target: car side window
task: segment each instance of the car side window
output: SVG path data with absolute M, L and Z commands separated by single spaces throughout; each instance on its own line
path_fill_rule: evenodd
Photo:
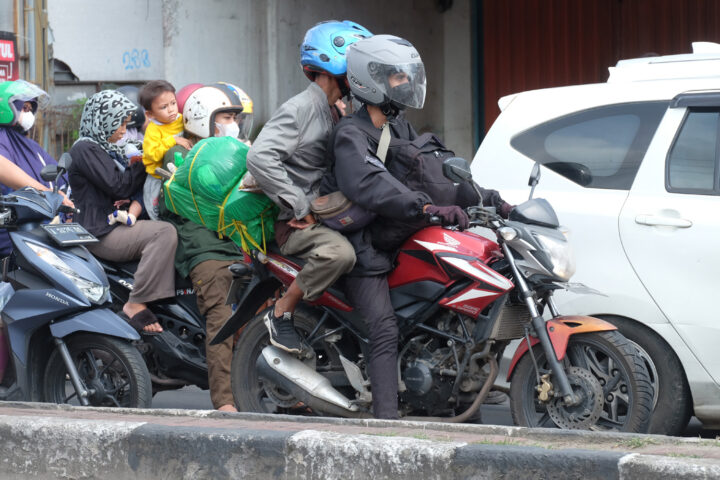
M 666 191 L 677 193 L 719 194 L 718 189 L 718 131 L 720 112 L 716 109 L 690 109 L 687 114 L 671 148 L 666 161 Z
M 581 111 L 545 122 L 517 135 L 511 140 L 511 144 L 516 150 L 579 185 L 591 188 L 629 190 L 633 182 L 646 151 L 664 113 L 668 106 L 668 102 L 636 102 L 611 105 Z

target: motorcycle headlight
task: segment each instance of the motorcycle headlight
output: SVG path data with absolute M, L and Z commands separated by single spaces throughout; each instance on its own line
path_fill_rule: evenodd
M 569 280 L 575 272 L 576 268 L 574 256 L 570 243 L 567 240 L 567 233 L 563 232 L 566 238 L 557 238 L 534 232 L 532 233 L 535 238 L 542 247 L 549 259 L 552 267 L 552 273 L 559 279 L 563 281 Z
M 72 282 L 83 294 L 90 301 L 97 304 L 106 294 L 107 288 L 101 284 L 88 280 L 80 276 L 74 271 L 61 259 L 52 251 L 39 245 L 29 242 L 25 242 L 28 247 L 32 249 L 34 253 L 44 261 L 56 269 Z

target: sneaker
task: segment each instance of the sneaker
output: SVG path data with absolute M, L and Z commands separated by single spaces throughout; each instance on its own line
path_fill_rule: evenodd
M 488 394 L 483 404 L 489 404 L 493 405 L 505 403 L 508 399 L 508 396 L 503 392 L 496 390 L 491 390 Z
M 271 307 L 266 314 L 263 319 L 270 336 L 270 343 L 274 346 L 290 353 L 299 353 L 303 350 L 302 341 L 293 324 L 292 316 L 290 312 L 285 312 L 281 318 L 275 317 L 273 308 Z

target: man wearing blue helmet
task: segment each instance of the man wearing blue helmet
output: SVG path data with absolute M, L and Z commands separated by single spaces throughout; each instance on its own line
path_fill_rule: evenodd
M 282 254 L 298 256 L 308 261 L 287 291 L 267 312 L 264 319 L 273 345 L 292 353 L 299 353 L 302 349 L 301 339 L 294 328 L 292 318 L 296 305 L 303 299 L 310 301 L 315 300 L 342 275 L 350 271 L 355 263 L 355 254 L 352 246 L 342 234 L 317 223 L 310 209 L 310 204 L 318 195 L 320 182 L 328 166 L 325 156 L 327 140 L 340 115 L 334 105 L 347 91 L 345 50 L 352 43 L 372 35 L 366 28 L 349 21 L 330 21 L 317 24 L 306 33 L 301 49 L 301 66 L 311 82 L 307 89 L 285 102 L 273 115 L 261 131 L 247 155 L 247 167 L 260 187 L 281 209 L 276 226 L 276 239 Z

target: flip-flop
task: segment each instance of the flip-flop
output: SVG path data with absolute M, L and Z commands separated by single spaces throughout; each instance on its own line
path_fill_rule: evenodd
M 157 318 L 148 308 L 142 310 L 133 316 L 129 318 L 126 317 L 127 322 L 139 333 L 143 335 L 156 335 L 163 332 L 146 331 L 144 328 L 146 326 L 158 322 Z

